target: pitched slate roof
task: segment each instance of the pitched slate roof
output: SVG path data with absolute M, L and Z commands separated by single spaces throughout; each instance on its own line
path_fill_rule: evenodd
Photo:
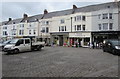
M 87 6 L 79 8 L 78 7 L 75 11 L 75 13 L 82 12 L 88 12 L 100 10 L 104 9 L 113 8 L 117 8 L 118 6 L 119 4 L 120 6 L 120 1 L 118 2 L 112 2 L 100 4 L 92 5 Z M 118 4 L 118 5 L 115 4 L 119 3 Z
M 62 10 L 63 11 L 50 12 L 46 14 L 41 14 L 33 16 L 32 16 L 25 18 L 16 19 L 9 22 L 8 21 L 2 22 L 3 26 L 5 23 L 10 24 L 14 22 L 16 23 L 25 22 L 27 20 L 29 22 L 34 22 L 38 20 L 36 19 L 45 19 L 54 17 L 58 16 L 62 16 L 69 15 L 74 13 L 85 12 L 97 11 L 98 10 L 110 8 L 117 8 L 119 6 L 120 9 L 120 1 L 118 2 L 114 2 L 104 3 L 100 4 L 92 5 L 87 6 L 74 9 Z
M 43 14 L 38 15 L 32 16 L 31 16 L 27 18 L 28 22 L 34 22 L 40 20 L 43 16 Z

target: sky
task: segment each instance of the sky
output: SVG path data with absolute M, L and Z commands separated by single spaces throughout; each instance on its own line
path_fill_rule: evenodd
M 89 5 L 98 4 L 107 2 L 111 2 L 115 0 L 95 0 L 97 1 L 93 0 L 83 0 L 79 1 L 81 0 L 77 1 L 79 0 L 74 1 L 70 0 L 69 2 L 64 0 L 56 1 L 47 0 L 46 2 L 46 0 L 42 1 L 38 1 L 40 0 L 36 1 L 35 0 L 33 1 L 34 0 L 30 1 L 18 1 L 20 0 L 14 1 L 14 0 L 12 1 L 8 0 L 10 1 L 5 0 L 1 2 L 0 3 L 0 11 L 1 13 L 0 22 L 3 21 L 7 21 L 9 17 L 10 18 L 14 19 L 21 18 L 22 18 L 24 13 L 28 14 L 28 16 L 32 16 L 40 14 L 43 14 L 45 8 L 46 10 L 47 8 L 48 12 L 59 11 L 63 10 L 72 9 L 72 5 L 75 4 L 78 8 L 81 7 Z

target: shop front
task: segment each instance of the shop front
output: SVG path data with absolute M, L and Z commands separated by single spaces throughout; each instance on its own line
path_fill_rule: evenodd
M 94 32 L 90 33 L 92 34 L 92 40 L 93 42 L 97 42 L 98 43 L 103 42 L 103 40 L 108 39 L 119 39 L 120 35 L 120 31 L 102 31 L 98 32 Z
M 69 35 L 68 37 L 69 33 L 51 33 L 51 43 L 52 45 L 61 46 L 67 46 L 68 44 L 68 39 Z
M 83 47 L 88 46 L 88 45 L 90 41 L 90 33 L 69 33 L 70 46 L 75 47 Z

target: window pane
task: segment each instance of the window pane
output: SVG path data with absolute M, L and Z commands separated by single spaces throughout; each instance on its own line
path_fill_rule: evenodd
M 61 30 L 64 31 L 64 26 L 61 26 Z
M 109 19 L 112 19 L 112 13 L 109 13 Z
M 46 28 L 46 33 L 50 32 L 49 31 L 49 28 L 47 26 Z
M 99 28 L 100 31 L 101 29 L 101 24 L 98 24 Z
M 77 25 L 77 30 L 81 30 L 81 25 Z
M 108 23 L 103 23 L 103 30 L 108 30 Z
M 76 32 L 76 24 L 74 27 L 74 28 Z
M 85 25 L 83 25 L 83 30 L 85 30 Z
M 66 30 L 66 25 L 65 27 L 65 32 Z
M 108 14 L 106 13 L 107 14 L 103 14 L 103 19 L 108 19 Z
M 110 23 L 109 25 L 109 29 L 112 30 L 113 28 L 113 23 Z
M 86 19 L 86 17 L 84 16 L 82 16 L 82 20 L 85 21 Z

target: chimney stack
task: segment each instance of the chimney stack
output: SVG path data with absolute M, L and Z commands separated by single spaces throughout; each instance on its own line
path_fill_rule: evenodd
M 45 8 L 44 13 L 45 14 L 49 13 L 48 12 Z
M 25 14 L 24 13 L 23 18 L 27 18 L 28 16 L 29 15 Z
M 76 9 L 78 7 L 75 5 L 73 5 L 73 9 Z
M 12 21 L 12 18 L 9 18 L 8 21 Z

